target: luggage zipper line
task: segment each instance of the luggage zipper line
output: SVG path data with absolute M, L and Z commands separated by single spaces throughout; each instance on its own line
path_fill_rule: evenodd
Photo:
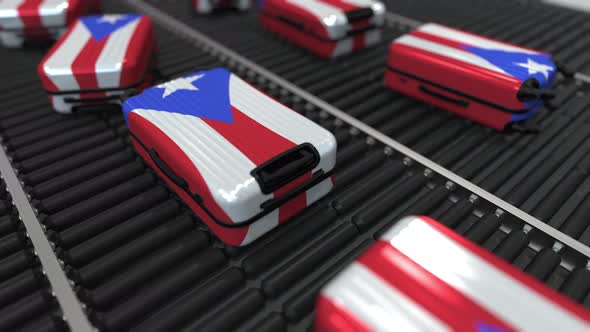
M 51 285 L 52 291 L 58 302 L 61 308 L 64 319 L 72 331 L 88 332 L 96 330 L 89 321 L 84 308 L 77 296 L 72 287 L 72 283 L 66 275 L 59 260 L 46 236 L 43 228 L 11 164 L 3 146 L 0 146 L 0 172 L 6 184 L 7 190 L 11 194 L 13 202 L 25 227 L 30 240 L 41 263 L 43 270 Z
M 590 248 L 577 240 L 556 229 L 485 190 L 436 163 L 350 115 L 304 90 L 244 57 L 232 50 L 166 13 L 142 0 L 127 0 L 128 4 L 136 10 L 152 17 L 153 20 L 168 29 L 194 41 L 202 48 L 211 54 L 217 57 L 221 54 L 226 58 L 240 65 L 262 77 L 276 84 L 292 94 L 301 98 L 317 108 L 326 112 L 370 136 L 396 151 L 421 164 L 427 168 L 494 205 L 499 209 L 512 215 L 522 220 L 531 226 L 553 238 L 557 243 L 565 245 L 590 259 Z

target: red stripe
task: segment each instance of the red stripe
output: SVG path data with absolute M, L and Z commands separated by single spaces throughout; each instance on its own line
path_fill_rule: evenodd
M 288 24 L 284 23 L 269 16 L 262 14 L 259 18 L 261 25 L 265 28 L 275 33 L 284 37 L 293 43 L 298 45 L 319 56 L 325 58 L 331 58 L 336 46 L 336 42 L 320 40 L 301 31 Z
M 48 30 L 44 26 L 40 14 L 39 8 L 43 0 L 25 0 L 17 9 L 19 16 L 23 23 L 24 27 L 23 31 L 25 36 L 25 39 L 29 41 L 43 41 L 51 39 L 52 37 Z
M 258 166 L 281 153 L 295 147 L 296 144 L 288 140 L 280 135 L 260 124 L 232 106 L 233 123 L 229 123 L 206 119 L 201 119 L 231 143 L 256 165 Z
M 155 58 L 156 47 L 155 42 L 151 19 L 147 17 L 142 17 L 139 22 L 129 42 L 123 62 L 122 71 L 120 77 L 120 86 L 127 86 L 138 83 L 146 74 L 151 64 L 150 61 Z
M 505 331 L 517 331 L 512 326 L 497 317 L 475 302 L 465 296 L 430 272 L 425 269 L 385 241 L 378 241 L 365 253 L 356 260 L 372 271 L 390 285 L 403 293 L 438 318 L 455 331 L 472 331 L 477 329 L 477 322 L 503 329 Z
M 519 110 L 524 108 L 525 104 L 517 99 L 517 94 L 522 84 L 518 79 L 510 76 L 428 51 L 403 44 L 394 42 L 390 46 L 388 60 L 389 66 L 430 81 L 484 100 L 493 101 L 509 109 Z
M 175 173 L 186 180 L 192 193 L 198 194 L 203 200 L 207 207 L 218 219 L 229 222 L 230 218 L 217 204 L 213 198 L 203 177 L 190 159 L 177 144 L 160 129 L 142 116 L 135 113 L 130 113 L 128 118 L 129 128 L 132 133 L 140 139 L 147 148 L 155 148 L 162 160 L 166 161 L 171 165 L 173 163 Z M 167 179 L 158 169 L 151 160 L 150 156 L 144 151 L 142 147 L 134 141 L 135 148 L 138 152 L 150 165 L 187 204 L 208 226 L 223 242 L 235 246 L 241 245 L 247 234 L 248 227 L 232 228 L 225 228 L 220 226 L 211 219 L 194 201 L 186 192 Z
M 229 123 L 206 119 L 201 119 L 215 130 L 232 144 L 250 160 L 258 166 L 284 152 L 295 147 L 296 144 L 262 125 L 232 106 L 233 123 Z M 305 192 L 279 208 L 279 221 L 285 221 L 292 216 L 303 209 L 307 206 Z M 306 181 L 311 177 L 311 172 L 308 173 L 280 188 L 274 192 L 275 197 L 279 197 L 289 192 Z
M 68 29 L 64 35 L 54 44 L 38 65 L 37 70 L 45 89 L 49 91 L 53 91 L 58 92 L 59 90 L 57 86 L 53 84 L 53 83 L 47 76 L 43 69 L 45 64 L 54 54 L 62 45 L 69 37 L 75 28 L 76 24 L 72 24 Z
M 359 6 L 346 2 L 339 0 L 318 0 L 318 2 L 324 3 L 330 5 L 339 9 L 345 12 L 355 10 L 360 8 Z
M 98 42 L 94 38 L 90 37 L 87 42 L 71 65 L 71 68 L 75 78 L 77 81 L 81 90 L 98 89 L 99 87 L 97 79 L 96 67 L 96 63 L 106 43 L 109 38 L 104 38 Z M 101 98 L 107 95 L 103 92 L 97 92 L 95 93 L 85 93 L 81 94 L 81 98 Z
M 315 310 L 314 331 L 319 332 L 369 332 L 372 330 L 369 327 L 352 313 L 341 306 L 333 302 L 328 298 L 322 295 L 319 295 L 316 301 Z
M 523 286 L 528 288 L 568 311 L 572 314 L 589 323 L 590 323 L 590 311 L 548 287 L 532 277 L 524 273 L 480 247 L 457 234 L 445 226 L 428 217 L 421 216 L 422 219 L 434 228 L 442 233 L 467 250 L 471 252 L 522 284 Z
M 291 19 L 296 22 L 303 23 L 308 30 L 309 28 L 309 33 L 313 34 L 322 38 L 329 39 L 330 37 L 326 29 L 320 19 L 314 14 L 299 6 L 294 3 L 281 0 L 265 0 L 264 6 L 262 12 L 264 14 L 275 17 L 283 16 Z M 303 34 L 300 30 L 296 29 L 290 25 L 285 24 L 289 30 L 295 29 L 299 34 Z M 264 15 L 260 15 L 261 21 L 262 23 Z M 279 30 L 279 34 L 284 35 Z

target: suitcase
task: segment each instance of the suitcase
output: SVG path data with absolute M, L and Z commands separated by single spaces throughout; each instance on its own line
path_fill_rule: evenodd
M 249 9 L 251 5 L 251 0 L 193 0 L 193 7 L 196 13 L 201 14 L 208 14 L 212 13 L 216 9 L 231 9 L 233 8 L 241 11 L 245 11 Z
M 385 82 L 391 89 L 467 118 L 500 131 L 531 118 L 545 100 L 553 96 L 551 89 L 558 68 L 548 54 L 512 45 L 436 24 L 429 23 L 422 26 L 396 39 L 390 44 L 385 78 Z
M 265 0 L 260 2 L 260 22 L 263 27 L 272 32 L 279 35 L 321 57 L 331 58 L 357 51 L 375 44 L 381 40 L 381 28 L 384 22 L 385 8 L 381 2 L 369 0 Z
M 266 95 L 223 68 L 218 68 L 191 74 L 148 89 L 124 102 L 123 110 L 135 149 L 222 241 L 231 246 L 247 245 L 327 194 L 333 186 L 331 175 L 335 164 L 336 140 L 331 133 Z
M 437 222 L 427 217 L 411 216 L 399 221 L 365 252 L 341 272 L 321 290 L 317 300 L 314 326 L 316 331 L 465 331 L 482 332 L 537 331 L 590 331 L 590 311 L 577 304 Z
M 75 21 L 77 17 L 100 11 L 100 0 L 46 0 L 42 1 L 34 0 L 2 0 L 0 3 L 0 45 L 12 48 L 21 47 L 25 41 L 30 42 L 44 42 L 56 40 L 62 35 L 70 24 Z
M 107 105 L 120 106 L 122 98 L 135 93 L 151 85 L 153 76 L 151 71 L 155 66 L 157 46 L 150 17 L 133 14 L 124 15 L 103 15 L 82 17 L 71 26 L 66 33 L 51 49 L 38 66 L 38 72 L 45 89 L 49 95 L 54 109 L 61 113 L 69 113 L 73 111 L 87 110 Z

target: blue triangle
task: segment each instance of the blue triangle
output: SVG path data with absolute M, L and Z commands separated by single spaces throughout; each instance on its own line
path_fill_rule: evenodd
M 534 78 L 538 80 L 542 89 L 550 87 L 553 82 L 557 69 L 550 56 L 546 54 L 536 54 L 508 51 L 482 48 L 471 46 L 463 46 L 464 49 L 485 59 L 489 62 L 504 70 L 505 72 L 523 82 L 530 78 Z M 529 59 L 539 64 L 551 67 L 548 71 L 548 78 L 543 74 L 539 72 L 534 74 L 529 74 L 528 69 L 518 65 L 519 64 L 526 64 L 529 60 Z
M 107 15 L 85 16 L 80 19 L 86 27 L 92 36 L 95 41 L 100 41 L 108 36 L 117 30 L 138 19 L 142 16 L 141 15 L 131 14 L 121 15 L 121 17 L 115 21 L 111 22 L 104 20 Z
M 197 90 L 180 89 L 175 91 L 164 97 L 166 91 L 165 87 L 156 86 L 148 89 L 138 96 L 128 99 L 124 106 L 124 114 L 127 119 L 129 113 L 136 109 L 149 109 L 194 116 L 200 118 L 225 122 L 228 123 L 233 123 L 233 117 L 229 94 L 229 82 L 231 73 L 225 69 L 220 68 L 193 73 L 183 77 L 186 78 L 194 78 L 202 76 L 191 83 Z
M 479 332 L 506 332 L 506 330 L 502 328 L 496 327 L 480 321 L 476 323 L 476 331 Z

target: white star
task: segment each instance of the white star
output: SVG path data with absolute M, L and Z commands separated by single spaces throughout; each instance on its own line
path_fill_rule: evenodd
M 523 67 L 528 69 L 528 74 L 533 75 L 537 73 L 542 73 L 545 77 L 547 80 L 549 77 L 549 72 L 553 71 L 554 69 L 553 67 L 548 65 L 542 64 L 536 62 L 530 58 L 528 58 L 526 63 L 513 63 L 518 66 Z
M 125 15 L 103 15 L 98 21 L 99 23 L 103 23 L 103 22 L 111 24 L 115 24 L 118 21 L 125 18 L 127 16 Z
M 170 95 L 179 90 L 189 90 L 198 91 L 199 89 L 191 83 L 205 76 L 202 74 L 194 76 L 190 77 L 183 77 L 161 84 L 155 87 L 165 89 L 164 93 L 162 98 L 165 98 Z

